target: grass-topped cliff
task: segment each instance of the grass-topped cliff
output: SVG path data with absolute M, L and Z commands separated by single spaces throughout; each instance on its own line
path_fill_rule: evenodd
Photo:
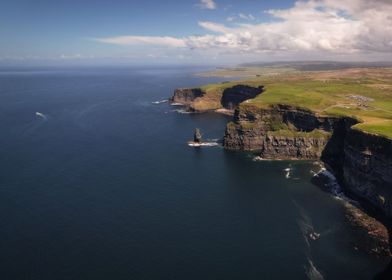
M 251 100 L 248 100 L 240 105 L 244 109 L 248 106 L 260 108 L 266 108 L 280 104 L 309 110 L 321 116 L 348 116 L 356 119 L 360 122 L 354 128 L 373 134 L 381 135 L 392 139 L 392 68 L 360 68 L 329 71 L 309 72 L 294 72 L 276 75 L 258 75 L 246 80 L 207 85 L 202 88 L 207 94 L 215 99 L 219 97 L 225 89 L 239 84 L 257 87 L 261 85 L 265 87 L 264 93 Z

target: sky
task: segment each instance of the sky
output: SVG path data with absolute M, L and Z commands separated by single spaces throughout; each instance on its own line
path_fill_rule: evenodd
M 146 0 L 142 1 L 126 0 L 81 0 L 77 1 L 61 0 L 0 0 L 0 64 L 38 64 L 42 63 L 63 64 L 90 64 L 99 63 L 126 64 L 212 64 L 220 65 L 252 62 L 298 60 L 374 61 L 392 61 L 392 0 L 274 0 Z

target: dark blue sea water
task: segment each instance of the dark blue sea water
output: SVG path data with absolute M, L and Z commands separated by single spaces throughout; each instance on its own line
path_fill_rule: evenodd
M 170 97 L 174 88 L 199 85 L 219 79 L 195 77 L 192 73 L 201 69 L 162 67 L 161 68 L 95 69 L 4 70 L 0 71 L 0 279 L 206 279 L 370 279 L 386 265 L 355 250 L 350 243 L 350 232 L 344 220 L 342 203 L 311 184 L 311 170 L 318 170 L 312 162 L 255 162 L 252 155 L 225 151 L 219 147 L 195 149 L 185 145 L 198 126 L 207 138 L 222 137 L 228 117 L 216 114 L 179 114 L 168 103 L 152 104 Z M 322 234 L 320 240 L 308 241 L 304 232 L 311 228 Z M 292 167 L 292 175 L 286 179 L 284 168 Z

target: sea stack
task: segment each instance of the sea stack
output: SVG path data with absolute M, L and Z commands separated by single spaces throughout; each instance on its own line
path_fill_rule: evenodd
M 201 143 L 202 139 L 202 135 L 199 129 L 197 128 L 196 127 L 194 134 L 194 142 L 197 143 Z

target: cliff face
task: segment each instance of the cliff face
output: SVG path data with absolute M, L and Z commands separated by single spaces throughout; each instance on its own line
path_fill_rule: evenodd
M 284 159 L 322 159 L 333 172 L 346 189 L 371 204 L 388 217 L 392 217 L 392 140 L 379 136 L 371 135 L 351 127 L 358 122 L 354 119 L 339 117 L 319 116 L 310 111 L 292 107 L 279 105 L 262 109 L 247 105 L 236 110 L 233 122 L 228 123 L 224 138 L 224 147 L 231 150 L 258 151 L 263 158 Z
M 392 140 L 386 138 L 368 134 L 354 129 L 350 129 L 347 134 L 344 145 L 343 180 L 345 187 L 358 196 L 365 199 L 375 207 L 379 209 L 389 217 L 392 217 Z
M 193 101 L 197 98 L 201 97 L 206 94 L 199 88 L 183 88 L 181 89 L 176 89 L 172 98 L 171 97 L 171 102 L 178 103 L 184 105 L 191 105 Z
M 190 111 L 199 112 L 211 111 L 221 109 L 233 110 L 241 103 L 249 99 L 252 99 L 263 92 L 263 87 L 253 87 L 245 85 L 236 85 L 232 87 L 214 89 L 205 91 L 199 88 L 190 88 L 176 89 L 171 99 L 171 102 L 180 104 L 186 106 Z
M 227 109 L 234 109 L 241 103 L 246 100 L 255 98 L 255 97 L 263 92 L 263 86 L 257 87 L 252 87 L 244 85 L 236 85 L 236 86 L 229 88 L 225 89 L 222 94 L 221 103 L 222 106 Z
M 276 106 L 272 108 L 260 109 L 246 105 L 246 108 L 241 108 L 235 111 L 234 122 L 228 124 L 224 139 L 224 144 L 225 148 L 233 150 L 254 151 L 260 151 L 262 158 L 293 159 L 316 159 L 321 157 L 323 151 L 329 140 L 335 122 L 334 118 L 317 117 L 309 111 L 294 108 L 286 106 Z

